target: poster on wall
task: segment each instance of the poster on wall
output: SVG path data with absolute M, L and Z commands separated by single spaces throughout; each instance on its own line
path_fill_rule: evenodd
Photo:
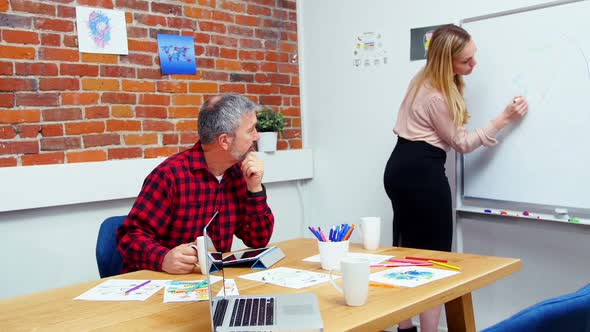
M 443 25 L 435 25 L 437 26 L 432 26 L 416 28 L 411 29 L 410 33 L 411 37 L 410 56 L 410 61 L 423 60 L 427 58 L 427 53 L 431 38 L 433 33 L 436 29 Z
M 190 36 L 183 36 L 163 34 L 158 34 L 157 36 L 161 70 L 162 74 L 196 74 L 197 72 L 194 43 L 194 38 Z
M 368 67 L 374 67 L 386 65 L 388 61 L 387 53 L 384 47 L 382 34 L 377 32 L 363 32 L 355 36 L 355 40 L 353 52 L 353 67 L 357 68 Z
M 76 19 L 78 38 L 79 51 L 85 53 L 121 54 L 128 55 L 128 48 L 125 15 L 123 11 L 112 10 L 100 8 L 94 8 L 79 6 L 76 9 Z

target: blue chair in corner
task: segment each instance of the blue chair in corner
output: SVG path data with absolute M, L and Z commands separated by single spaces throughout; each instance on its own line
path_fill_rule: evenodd
M 579 332 L 590 332 L 590 284 L 574 292 L 543 301 L 525 309 L 517 313 L 511 317 L 492 326 L 481 332 L 510 332 L 515 331 L 538 332 L 558 331 Z
M 100 277 L 103 278 L 115 275 L 120 274 L 122 267 L 122 258 L 117 248 L 117 244 L 116 231 L 126 218 L 126 216 L 113 216 L 104 220 L 99 229 L 96 248 L 96 256 Z

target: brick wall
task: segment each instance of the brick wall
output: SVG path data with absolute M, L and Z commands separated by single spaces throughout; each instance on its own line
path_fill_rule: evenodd
M 233 92 L 244 94 L 261 104 L 269 105 L 285 114 L 288 124 L 279 142 L 279 149 L 298 149 L 302 147 L 297 55 L 297 37 L 295 0 L 194 0 L 172 1 L 118 0 L 0 0 L 0 167 L 83 162 L 133 158 L 151 158 L 170 155 L 189 147 L 197 141 L 198 108 L 207 97 L 218 93 Z M 126 13 L 129 55 L 88 54 L 78 52 L 75 16 L 76 5 L 117 9 Z M 160 75 L 156 33 L 179 34 L 194 37 L 198 69 L 197 75 Z

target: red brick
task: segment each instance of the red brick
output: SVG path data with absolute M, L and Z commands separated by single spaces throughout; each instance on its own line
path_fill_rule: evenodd
M 137 106 L 135 109 L 135 113 L 137 118 L 167 118 L 167 108 L 165 107 L 153 107 Z
M 284 95 L 299 95 L 299 87 L 297 86 L 280 86 L 280 93 Z
M 286 116 L 291 116 L 298 117 L 301 115 L 300 108 L 296 107 L 292 107 L 290 108 L 286 108 L 281 111 L 282 114 Z
M 122 90 L 124 91 L 145 92 L 154 92 L 155 90 L 155 83 L 150 81 L 139 81 L 127 80 L 123 80 L 122 83 Z
M 220 5 L 222 9 L 229 11 L 236 12 L 244 12 L 246 7 L 245 6 L 244 4 L 240 4 L 235 2 L 225 1 L 223 1 Z
M 80 137 L 55 137 L 51 138 L 41 138 L 41 151 L 60 151 L 74 149 L 78 149 L 82 147 Z
M 35 59 L 35 48 L 31 47 L 22 47 L 12 46 L 0 45 L 0 58 L 7 59 Z
M 13 157 L 9 157 L 7 158 L 0 158 L 0 167 L 10 167 L 17 166 L 17 159 Z M 2 1 L 4 0 L 0 0 L 0 6 Z M 1 11 L 1 7 L 0 9 Z
M 38 14 L 49 16 L 56 16 L 56 7 L 53 5 L 46 4 L 39 1 L 32 1 L 14 0 L 10 0 L 13 11 L 25 12 L 29 13 Z
M 0 93 L 0 107 L 3 107 L 10 108 L 14 107 L 14 94 L 10 93 Z
M 136 120 L 118 120 L 110 119 L 112 120 L 107 120 L 107 131 L 111 132 L 126 131 L 140 131 L 141 129 L 141 122 Z
M 11 139 L 15 137 L 17 135 L 14 127 L 9 125 L 4 125 L 0 126 L 0 139 Z
M 180 135 L 180 143 L 183 144 L 192 144 L 196 143 L 199 139 L 198 133 L 194 131 L 192 132 L 182 132 Z
M 270 8 L 249 4 L 246 12 L 251 15 L 258 16 L 271 16 L 272 12 Z
M 219 92 L 222 93 L 238 93 L 242 94 L 246 92 L 246 88 L 245 84 L 221 84 L 219 88 Z
M 113 6 L 113 1 L 111 0 L 78 0 L 78 4 L 93 7 L 99 7 L 111 9 L 115 6 Z
M 82 53 L 82 62 L 101 63 L 117 64 L 118 62 L 119 56 L 114 54 L 100 54 L 86 53 Z
M 197 30 L 197 22 L 194 20 L 185 18 L 177 17 L 168 17 L 167 19 L 167 23 L 170 28 L 175 29 L 190 30 L 192 31 Z
M 166 95 L 156 94 L 141 94 L 139 100 L 139 104 L 146 105 L 170 105 L 170 96 Z
M 237 59 L 238 53 L 239 52 L 235 49 L 221 48 L 220 52 L 220 56 L 224 58 L 233 59 Z
M 290 80 L 289 75 L 267 73 L 269 74 L 256 74 L 256 82 L 267 83 L 290 84 Z
M 172 104 L 175 105 L 201 105 L 203 101 L 203 97 L 200 95 L 186 95 L 182 94 L 184 95 L 176 95 L 172 96 Z
M 257 72 L 259 71 L 259 67 L 258 63 L 248 62 L 249 63 L 243 62 L 242 64 L 242 68 L 244 71 L 253 72 Z
M 135 51 L 152 53 L 156 53 L 158 52 L 157 43 L 155 42 L 141 40 L 128 39 L 128 47 L 129 51 Z
M 249 84 L 251 85 L 247 85 L 246 90 L 248 94 L 275 94 L 279 93 L 280 89 L 279 86 L 275 85 L 267 85 Z
M 168 109 L 169 115 L 167 115 L 171 118 L 196 118 L 198 114 L 199 110 L 199 108 L 195 106 L 193 107 L 171 107 Z
M 287 53 L 277 52 L 266 52 L 266 57 L 264 58 L 268 61 L 281 62 L 288 62 L 289 60 L 289 56 Z
M 206 6 L 215 8 L 216 6 L 216 0 L 197 0 L 198 4 L 202 6 Z
M 118 8 L 119 7 L 134 9 L 142 11 L 148 11 L 149 9 L 149 1 L 137 0 L 116 0 L 116 4 Z
M 139 14 L 137 12 L 134 16 L 136 21 L 144 25 L 153 26 L 153 27 L 160 26 L 165 27 L 167 26 L 166 19 L 166 18 L 160 15 Z
M 136 102 L 136 96 L 135 94 L 127 93 L 118 93 L 104 92 L 101 99 L 102 103 L 117 104 L 135 104 Z
M 266 72 L 270 72 L 274 73 L 278 72 L 278 65 L 275 63 L 266 62 L 261 64 L 261 71 Z
M 22 156 L 22 166 L 39 165 L 63 164 L 65 160 L 65 154 L 62 152 L 53 152 L 51 153 L 45 153 L 34 155 L 26 155 Z
M 73 21 L 69 20 L 53 19 L 37 17 L 34 19 L 35 28 L 39 30 L 45 30 L 65 32 L 74 32 L 74 25 Z
M 99 67 L 95 65 L 76 64 L 72 64 L 62 63 L 60 66 L 60 75 L 65 76 L 98 76 Z
M 10 78 L 0 78 L 0 91 L 29 91 L 36 90 L 37 84 L 36 80 L 32 79 Z
M 186 93 L 187 91 L 187 85 L 185 82 L 171 81 L 158 81 L 157 84 L 157 91 L 159 92 L 180 93 Z
M 116 106 L 111 106 L 111 111 L 112 117 L 133 117 L 134 113 L 132 108 L 131 106 L 115 105 Z
M 13 63 L 11 62 L 0 62 L 0 75 L 5 75 L 9 76 L 13 75 L 14 71 L 13 70 Z
M 277 141 L 277 150 L 286 150 L 288 147 L 288 141 L 282 140 L 282 139 Z
M 282 137 L 286 139 L 297 138 L 301 138 L 301 130 L 299 129 L 285 129 L 282 134 Z
M 162 120 L 144 120 L 143 123 L 143 130 L 146 131 L 173 131 L 174 129 L 174 124 L 168 121 Z
M 235 48 L 237 48 L 239 44 L 237 38 L 218 35 L 212 35 L 211 38 L 211 43 L 215 45 L 225 46 Z
M 158 144 L 158 135 L 156 134 L 130 134 L 124 136 L 124 141 L 126 145 L 153 145 Z
M 161 71 L 158 69 L 144 69 L 138 68 L 137 71 L 137 78 L 140 79 L 161 79 L 162 77 Z
M 136 73 L 135 68 L 131 67 L 114 66 L 110 66 L 102 65 L 100 69 L 100 75 L 104 77 L 132 77 L 132 78 L 136 76 Z
M 40 118 L 41 118 L 39 110 L 0 110 L 0 123 L 8 124 L 23 123 L 40 122 Z
M 39 90 L 45 91 L 52 90 L 78 90 L 80 87 L 79 80 L 74 78 L 39 78 Z
M 196 33 L 195 32 L 194 37 L 196 43 L 208 44 L 210 41 L 210 35 L 205 33 Z
M 256 27 L 259 26 L 259 21 L 257 17 L 256 16 L 236 15 L 235 19 L 235 23 L 239 25 L 252 26 Z
M 260 104 L 269 105 L 280 105 L 282 104 L 282 100 L 281 96 L 270 96 L 265 95 L 265 96 L 259 96 Z
M 61 93 L 62 101 L 62 105 L 88 105 L 97 104 L 99 97 L 99 93 Z
M 67 155 L 67 161 L 71 163 L 88 162 L 107 161 L 107 156 L 105 151 L 97 150 L 89 150 L 91 151 L 73 152 L 67 152 L 66 157 Z
M 226 32 L 226 28 L 225 24 L 221 23 L 218 23 L 210 21 L 199 21 L 199 27 L 200 31 L 209 32 L 213 32 L 221 34 L 225 34 Z
M 239 45 L 241 49 L 262 49 L 263 47 L 262 43 L 260 40 L 250 39 L 240 39 Z
M 0 142 L 0 155 L 24 154 L 37 154 L 39 151 L 39 145 L 37 141 L 22 141 L 12 142 Z
M 15 66 L 17 75 L 36 76 L 58 76 L 58 69 L 56 64 L 52 63 L 42 63 L 36 62 L 38 63 L 16 63 Z
M 55 106 L 59 105 L 59 93 L 17 93 L 15 102 L 16 106 Z
M 43 122 L 48 121 L 59 121 L 78 120 L 82 119 L 82 110 L 79 108 L 57 108 L 53 109 L 46 109 L 42 111 Z
M 151 66 L 154 64 L 153 57 L 152 55 L 138 54 L 130 54 L 126 56 L 121 56 L 121 63 L 132 64 L 146 66 Z
M 61 40 L 60 35 L 56 34 L 42 34 L 41 37 L 41 44 L 45 46 L 60 46 L 61 42 Z
M 41 125 L 37 124 L 29 125 L 22 124 L 17 126 L 17 130 L 20 138 L 35 138 L 40 134 L 41 130 Z
M 67 135 L 78 135 L 96 133 L 101 133 L 105 131 L 105 123 L 101 121 L 87 121 L 83 122 L 65 123 L 65 131 Z
M 67 49 L 63 48 L 57 48 L 41 47 L 39 50 L 39 59 L 46 60 L 53 60 L 64 61 L 77 62 L 79 59 L 79 54 L 78 50 Z
M 162 134 L 162 139 L 163 145 L 177 145 L 179 142 L 179 135 L 177 134 Z
M 179 152 L 179 149 L 176 147 L 161 147 L 157 148 L 147 148 L 145 151 L 145 156 L 146 158 L 167 157 L 175 154 Z
M 74 35 L 64 35 L 63 40 L 63 42 L 64 46 L 72 48 L 77 48 L 78 46 L 78 37 Z
M 135 148 L 124 148 L 108 149 L 108 159 L 111 160 L 124 159 L 141 158 L 143 154 L 143 152 L 141 148 L 137 147 Z
M 201 19 L 211 19 L 212 17 L 212 10 L 189 6 L 185 6 L 184 10 L 185 16 Z
M 9 1 L 7 0 L 0 0 L 0 12 L 7 12 L 9 9 Z M 0 166 L 2 166 L 1 164 L 0 162 Z
M 107 106 L 95 106 L 93 107 L 86 107 L 85 110 L 85 118 L 88 119 L 92 119 L 109 118 L 109 107 Z
M 229 81 L 234 82 L 254 82 L 254 75 L 252 74 L 244 74 L 232 73 L 231 75 L 230 73 Z
M 88 135 L 83 136 L 83 142 L 85 148 L 101 146 L 117 145 L 121 145 L 121 138 L 119 134 L 114 134 L 108 133 L 110 134 Z
M 58 13 L 57 17 L 64 18 L 75 18 L 76 14 L 75 7 L 65 6 L 63 6 L 59 5 L 57 9 Z M 72 1 L 66 0 L 61 0 L 61 1 L 66 3 Z
M 117 79 L 82 79 L 82 89 L 85 90 L 108 91 L 120 91 L 119 82 Z
M 157 13 L 161 13 L 167 15 L 181 16 L 182 14 L 182 8 L 181 6 L 162 3 L 156 2 L 151 1 L 151 12 Z
M 130 38 L 143 38 L 148 37 L 148 31 L 146 28 L 134 27 L 128 26 L 127 29 L 127 36 Z
M 1 22 L 3 27 L 18 28 L 22 28 L 31 29 L 33 19 L 31 18 L 33 17 L 25 17 L 21 15 L 2 14 L 1 17 Z
M 181 120 L 183 121 L 178 121 L 176 125 L 176 131 L 196 131 L 198 128 L 198 121 L 196 120 Z
M 39 34 L 34 32 L 18 30 L 2 30 L 2 39 L 8 43 L 25 44 L 39 44 Z
M 43 124 L 41 130 L 41 135 L 44 137 L 59 136 L 63 136 L 63 125 L 61 124 Z

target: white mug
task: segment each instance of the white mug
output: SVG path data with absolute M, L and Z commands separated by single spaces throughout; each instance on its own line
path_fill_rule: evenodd
M 340 260 L 342 278 L 343 280 L 343 289 L 338 286 L 334 281 L 331 270 L 330 272 L 330 282 L 339 292 L 343 294 L 347 305 L 352 306 L 362 306 L 367 302 L 368 294 L 370 267 L 369 260 L 364 258 L 352 257 L 346 257 Z
M 190 246 L 197 251 L 198 261 L 198 266 L 199 266 L 201 270 L 201 274 L 206 274 L 206 271 L 203 269 L 206 269 L 206 253 L 205 240 L 204 236 L 198 236 L 196 240 L 196 245 L 194 244 Z
M 361 217 L 361 223 L 359 228 L 362 241 L 364 248 L 368 250 L 374 250 L 378 248 L 380 240 L 380 235 L 381 221 L 380 217 Z
M 328 241 L 326 242 L 322 241 L 318 241 L 318 248 L 320 257 L 320 261 L 322 269 L 327 270 L 340 270 L 340 263 L 341 259 L 347 255 L 349 251 L 349 241 L 334 241 L 336 242 Z

